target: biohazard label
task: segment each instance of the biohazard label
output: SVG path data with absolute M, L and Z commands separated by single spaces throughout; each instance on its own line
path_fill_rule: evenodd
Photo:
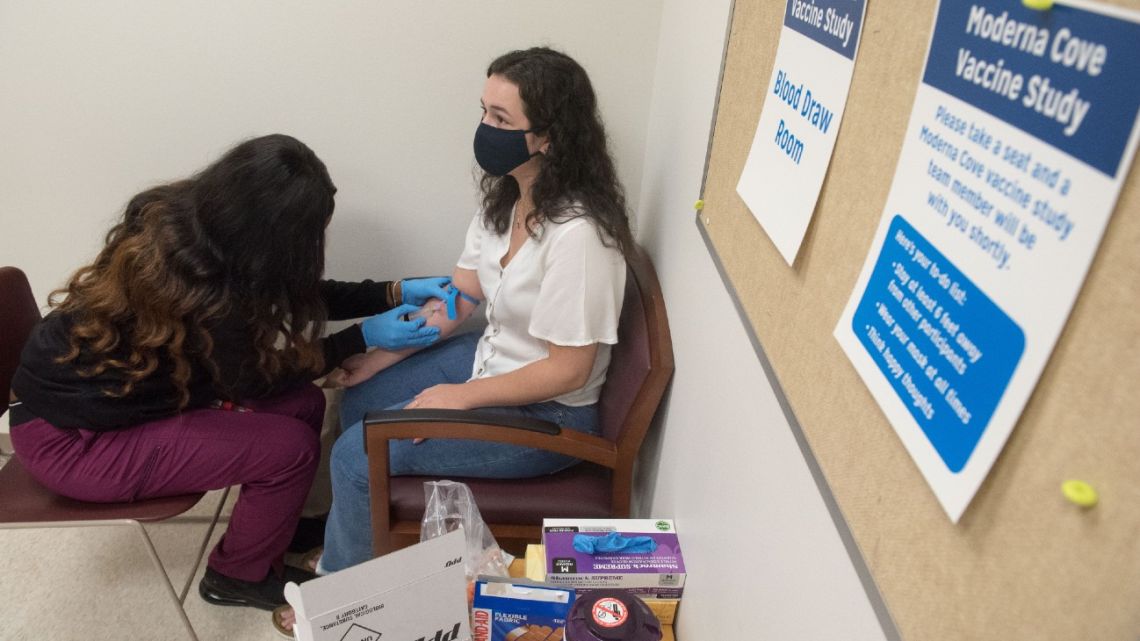
M 624 603 L 619 600 L 607 597 L 598 600 L 594 605 L 592 609 L 593 617 L 595 622 L 604 627 L 610 628 L 622 625 L 628 617 L 628 611 Z

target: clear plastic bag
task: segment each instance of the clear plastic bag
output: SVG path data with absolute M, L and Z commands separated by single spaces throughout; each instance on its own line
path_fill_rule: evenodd
M 466 540 L 465 573 L 469 583 L 480 575 L 507 577 L 509 564 L 514 558 L 502 551 L 490 530 L 482 519 L 469 487 L 463 483 L 444 480 L 424 482 L 425 511 L 421 526 L 421 542 L 440 536 L 463 526 Z

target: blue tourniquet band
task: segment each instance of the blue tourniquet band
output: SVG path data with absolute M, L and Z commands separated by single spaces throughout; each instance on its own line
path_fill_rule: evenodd
M 446 291 L 446 302 L 448 319 L 453 320 L 457 318 L 457 299 L 461 297 L 477 306 L 481 301 L 463 292 L 451 284 Z

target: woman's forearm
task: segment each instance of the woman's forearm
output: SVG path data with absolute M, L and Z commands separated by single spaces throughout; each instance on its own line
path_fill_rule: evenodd
M 597 344 L 578 347 L 569 347 L 549 345 L 549 356 L 505 374 L 478 379 L 455 385 L 447 384 L 434 386 L 419 394 L 408 407 L 413 408 L 434 408 L 471 409 L 481 407 L 515 406 L 547 401 L 580 388 L 588 381 L 597 351 Z
M 352 356 L 344 360 L 338 371 L 334 371 L 326 380 L 326 386 L 353 386 L 367 380 L 377 373 L 405 359 L 423 348 L 409 348 L 393 351 L 378 349 Z M 458 327 L 472 315 L 479 305 L 461 296 L 456 298 L 456 318 L 449 318 L 447 314 L 447 306 L 445 302 L 437 299 L 430 300 L 420 309 L 426 317 L 426 325 L 440 328 L 440 340 L 444 340 L 454 333 Z M 473 271 L 457 269 L 453 273 L 453 284 L 462 292 L 477 301 L 482 297 Z
M 580 388 L 586 383 L 586 377 L 579 376 L 577 372 L 569 371 L 548 359 L 544 359 L 529 364 L 510 373 L 474 380 L 464 384 L 469 388 L 468 393 L 473 407 L 516 406 L 546 401 Z

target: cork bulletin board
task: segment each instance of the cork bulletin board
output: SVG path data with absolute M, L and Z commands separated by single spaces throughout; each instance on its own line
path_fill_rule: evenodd
M 958 525 L 952 524 L 832 334 L 863 264 L 882 213 L 922 70 L 936 7 L 935 0 L 869 0 L 845 116 L 814 216 L 795 264 L 789 267 L 734 190 L 753 140 L 778 45 L 785 4 L 782 0 L 735 0 L 698 225 L 784 399 L 797 434 L 861 570 L 888 636 L 910 641 L 1047 639 L 1137 641 L 1140 637 L 1140 166 L 1134 162 L 1071 315 L 1033 394 L 997 462 Z M 1070 478 L 1085 480 L 1099 492 L 1100 503 L 1087 511 L 1064 500 L 1059 485 Z M 1140 0 L 1115 0 L 1107 3 L 1140 10 Z

